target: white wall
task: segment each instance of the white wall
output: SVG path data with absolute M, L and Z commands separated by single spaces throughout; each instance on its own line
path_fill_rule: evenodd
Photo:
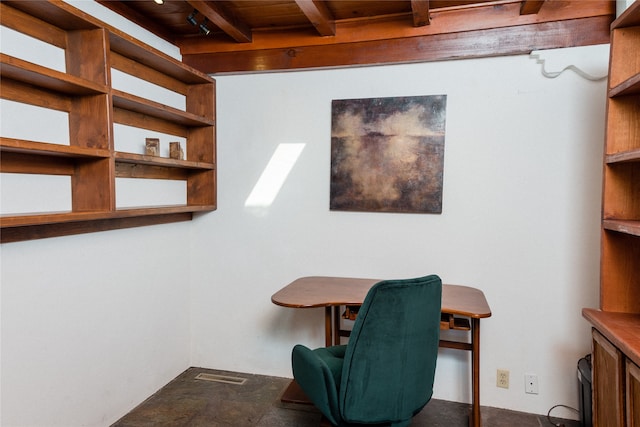
M 217 77 L 219 185 L 219 210 L 192 223 L 192 363 L 201 366 L 290 377 L 290 350 L 295 343 L 323 346 L 323 309 L 296 310 L 275 306 L 269 301 L 272 294 L 298 276 L 323 275 L 398 278 L 437 273 L 445 282 L 479 287 L 485 293 L 494 315 L 482 322 L 481 387 L 483 405 L 545 414 L 551 406 L 561 403 L 577 407 L 577 360 L 590 351 L 589 326 L 581 317 L 582 306 L 597 306 L 601 161 L 604 130 L 605 81 L 590 82 L 569 71 L 555 79 L 544 78 L 536 61 L 526 56 L 517 56 L 426 64 Z M 329 212 L 330 112 L 332 99 L 417 95 L 447 94 L 443 213 L 438 215 Z M 306 145 L 274 202 L 266 208 L 245 207 L 245 201 L 278 145 L 299 142 Z M 452 349 L 440 351 L 435 397 L 470 402 L 468 356 Z M 603 46 L 548 53 L 547 71 L 557 71 L 578 60 L 594 75 L 606 73 L 608 48 Z M 539 375 L 540 395 L 524 394 L 524 373 Z M 497 368 L 511 371 L 511 389 L 498 389 L 495 385 Z M 553 411 L 569 418 L 576 414 Z
M 538 63 L 524 56 L 414 65 L 218 77 L 219 210 L 182 223 L 1 245 L 0 301 L 1 317 L 1 425 L 6 426 L 53 426 L 108 425 L 190 365 L 290 377 L 290 352 L 293 344 L 323 345 L 322 310 L 296 310 L 273 306 L 269 296 L 298 276 L 317 274 L 380 277 L 405 277 L 438 272 L 446 282 L 476 286 L 484 291 L 495 315 L 482 323 L 482 404 L 541 413 L 557 402 L 577 406 L 576 360 L 589 351 L 589 327 L 579 314 L 583 306 L 597 306 L 600 178 L 604 116 L 605 82 L 591 83 L 569 72 L 554 80 L 543 79 Z M 330 105 L 332 98 L 448 94 L 443 215 L 417 215 L 329 212 Z M 304 149 L 273 204 L 264 208 L 246 208 L 244 203 L 276 147 L 282 143 L 305 143 Z M 469 402 L 468 356 L 447 349 L 439 355 L 436 392 L 438 398 Z M 591 66 L 606 69 L 607 49 L 587 48 L 587 54 L 556 52 L 558 70 L 580 55 Z M 73 1 L 78 6 L 148 42 L 148 34 L 125 23 L 93 2 Z M 540 375 L 540 395 L 532 396 L 523 393 L 523 373 Z M 495 388 L 496 368 L 511 370 L 511 389 Z
M 0 321 L 1 325 L 0 372 L 0 425 L 8 427 L 26 426 L 45 427 L 106 426 L 114 422 L 189 366 L 190 295 L 189 222 L 0 245 Z M 95 2 L 77 1 L 75 5 L 112 23 L 112 18 L 132 36 L 154 41 L 148 34 L 125 23 Z M 2 135 L 14 128 L 28 128 L 34 121 L 45 123 L 38 115 L 29 116 L 28 124 L 10 123 L 11 112 L 5 104 L 2 111 Z M 48 199 L 48 185 L 33 187 L 16 202 L 24 206 L 27 201 Z M 14 180 L 2 179 L 2 208 L 10 210 L 15 197 L 7 197 L 8 187 Z M 62 132 L 57 132 L 57 127 L 46 125 L 45 139 L 55 139 L 69 130 L 62 125 Z M 20 54 L 42 56 L 42 50 L 21 43 Z M 10 49 L 10 37 L 3 37 L 2 52 Z M 164 42 L 158 41 L 157 46 L 165 51 Z M 63 204 L 71 199 L 63 196 Z M 22 175 L 18 181 L 27 181 Z
M 0 424 L 8 427 L 21 426 L 108 426 L 189 366 L 189 262 L 188 257 L 189 223 L 183 223 L 2 245 L 1 302 L 2 348 L 2 407 Z
M 616 3 L 616 11 L 618 16 L 628 8 L 635 0 L 617 0 Z

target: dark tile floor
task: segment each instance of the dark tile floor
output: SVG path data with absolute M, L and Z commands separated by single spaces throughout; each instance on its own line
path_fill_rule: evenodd
M 190 368 L 115 423 L 111 427 L 201 427 L 250 427 L 316 427 L 320 425 L 321 415 L 312 405 L 281 403 L 280 397 L 289 384 L 291 379 L 197 368 Z M 414 419 L 412 425 L 418 427 L 467 427 L 469 405 L 433 399 Z M 482 427 L 550 427 L 555 424 L 570 427 L 580 426 L 577 421 L 553 419 L 553 424 L 544 416 L 487 407 L 482 407 Z M 229 377 L 228 383 L 216 382 L 195 378 L 201 373 Z M 231 378 L 246 379 L 243 385 Z

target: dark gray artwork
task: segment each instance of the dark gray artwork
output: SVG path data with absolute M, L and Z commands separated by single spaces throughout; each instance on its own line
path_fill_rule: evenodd
M 442 213 L 443 172 L 445 133 L 446 95 L 337 100 L 332 101 L 330 210 L 423 213 Z

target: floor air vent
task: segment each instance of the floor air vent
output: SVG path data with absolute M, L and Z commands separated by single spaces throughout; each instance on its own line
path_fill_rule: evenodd
M 195 379 L 207 381 L 224 383 L 238 385 L 242 385 L 248 380 L 245 378 L 235 377 L 216 374 L 200 373 L 195 378 Z

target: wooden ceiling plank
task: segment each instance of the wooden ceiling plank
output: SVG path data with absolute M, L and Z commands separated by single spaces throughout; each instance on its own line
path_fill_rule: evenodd
M 276 49 L 292 47 L 344 44 L 379 40 L 418 37 L 437 34 L 461 32 L 504 27 L 516 27 L 521 25 L 578 19 L 594 16 L 608 16 L 612 22 L 615 12 L 614 5 L 609 3 L 605 6 L 602 2 L 588 1 L 584 2 L 566 2 L 555 9 L 550 2 L 538 15 L 519 15 L 520 3 L 516 2 L 503 5 L 499 8 L 489 7 L 478 7 L 467 10 L 453 10 L 431 13 L 431 25 L 420 27 L 412 27 L 409 17 L 399 17 L 382 20 L 362 20 L 336 23 L 336 37 L 317 37 L 316 33 L 303 30 L 282 32 L 259 31 L 254 33 L 252 43 L 240 44 L 214 38 L 177 40 L 176 44 L 180 47 L 182 55 L 188 55 L 229 52 L 241 52 L 247 50 Z
M 198 0 L 187 0 L 187 3 L 195 9 L 237 42 L 240 43 L 250 43 L 252 40 L 252 31 L 246 24 L 237 20 L 220 7 L 217 2 Z
M 424 26 L 430 24 L 429 4 L 429 0 L 411 0 L 411 6 L 413 18 L 413 26 L 418 27 Z
M 297 5 L 316 29 L 321 36 L 335 36 L 336 28 L 334 19 L 330 11 L 324 1 L 316 0 L 295 0 Z
M 551 23 L 538 23 L 513 27 L 508 27 L 469 31 L 460 33 L 447 33 L 400 39 L 382 40 L 355 43 L 308 46 L 297 48 L 270 49 L 189 55 L 183 55 L 183 62 L 205 73 L 234 73 L 371 65 L 409 63 L 520 54 L 527 54 L 534 50 L 609 43 L 609 27 L 612 20 L 612 16 L 598 16 L 587 18 L 568 20 Z
M 546 0 L 522 0 L 521 5 L 520 14 L 523 15 L 536 14 L 539 12 L 545 1 Z

